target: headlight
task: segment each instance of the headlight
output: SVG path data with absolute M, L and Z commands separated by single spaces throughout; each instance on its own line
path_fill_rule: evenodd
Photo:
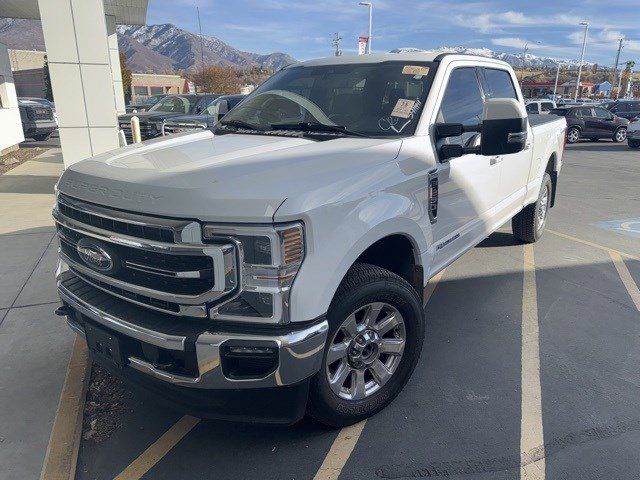
M 210 318 L 234 321 L 257 321 L 261 319 L 269 323 L 287 323 L 289 319 L 289 297 L 290 289 L 304 258 L 305 251 L 303 226 L 300 222 L 274 226 L 244 226 L 233 227 L 218 225 L 205 225 L 203 230 L 204 240 L 210 242 L 234 240 L 240 252 L 239 259 L 242 266 L 239 292 L 236 296 L 224 303 L 210 309 Z

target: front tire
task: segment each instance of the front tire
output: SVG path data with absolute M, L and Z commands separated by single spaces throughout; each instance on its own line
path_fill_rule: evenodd
M 340 427 L 354 424 L 379 412 L 395 399 L 410 377 L 420 357 L 424 335 L 424 315 L 422 301 L 418 293 L 407 281 L 391 272 L 377 266 L 357 263 L 349 271 L 339 287 L 327 313 L 330 328 L 321 369 L 311 380 L 308 413 L 318 421 L 329 426 Z
M 550 206 L 552 193 L 552 182 L 549 173 L 545 171 L 539 196 L 536 202 L 527 206 L 512 218 L 512 231 L 514 236 L 519 240 L 526 243 L 533 243 L 539 240 L 543 234 Z
M 636 140 L 628 139 L 628 146 L 635 149 L 640 148 L 640 140 Z
M 579 142 L 578 141 L 580 137 L 580 131 L 578 128 L 572 127 L 567 132 L 567 143 L 573 144 L 577 142 Z
M 624 128 L 618 128 L 615 133 L 613 137 L 613 141 L 617 143 L 621 143 L 625 141 L 627 137 L 627 129 L 623 127 Z

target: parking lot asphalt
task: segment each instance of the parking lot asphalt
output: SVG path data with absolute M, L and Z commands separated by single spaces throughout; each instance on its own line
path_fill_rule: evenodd
M 351 430 L 331 430 L 306 419 L 290 428 L 185 419 L 181 412 L 162 406 L 155 398 L 125 389 L 121 399 L 124 406 L 109 438 L 97 444 L 91 437 L 81 442 L 76 479 L 139 478 L 150 479 L 391 479 L 437 477 L 481 479 L 640 479 L 640 299 L 640 154 L 622 145 L 605 142 L 581 143 L 567 147 L 555 207 L 551 212 L 544 237 L 532 247 L 516 243 L 507 224 L 444 271 L 426 306 L 427 326 L 423 355 L 408 386 L 386 410 Z

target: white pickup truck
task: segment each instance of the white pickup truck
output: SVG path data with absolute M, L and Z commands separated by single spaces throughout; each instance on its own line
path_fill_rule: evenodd
M 379 412 L 399 394 L 419 360 L 425 329 L 423 290 L 429 279 L 511 219 L 515 238 L 526 243 L 540 239 L 555 194 L 566 129 L 564 118 L 546 115 L 528 118 L 514 72 L 508 64 L 487 58 L 452 54 L 402 53 L 319 59 L 296 64 L 280 70 L 239 104 L 214 129 L 168 136 L 105 153 L 68 167 L 59 181 L 54 216 L 60 243 L 57 285 L 63 305 L 57 310 L 87 342 L 94 361 L 200 416 L 291 424 L 307 413 L 330 426 L 348 425 Z

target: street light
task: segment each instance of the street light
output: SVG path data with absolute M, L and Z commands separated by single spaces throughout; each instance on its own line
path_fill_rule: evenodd
M 371 52 L 372 30 L 372 14 L 373 6 L 371 2 L 359 2 L 358 6 L 359 5 L 368 7 L 369 17 L 369 27 L 368 34 L 367 49 L 367 53 L 370 54 Z
M 586 45 L 588 29 L 589 27 L 589 22 L 584 21 L 578 24 L 585 27 L 584 32 L 582 47 L 578 73 L 576 85 L 576 89 L 574 97 L 574 101 L 577 101 L 580 88 L 580 81 L 583 62 Z
M 522 68 L 520 81 L 522 82 L 524 74 L 526 59 L 526 54 L 529 48 L 529 42 L 525 42 L 523 53 Z M 542 43 L 539 41 L 534 42 L 538 45 Z
M 557 70 L 555 80 L 553 95 L 553 100 L 556 101 L 557 89 L 558 85 L 560 68 L 562 63 L 563 62 L 558 61 Z

